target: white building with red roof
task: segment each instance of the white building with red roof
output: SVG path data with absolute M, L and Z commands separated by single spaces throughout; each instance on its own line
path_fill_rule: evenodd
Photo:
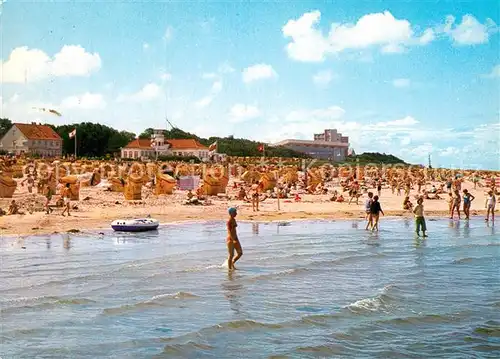
M 33 155 L 34 154 L 44 157 L 62 157 L 62 139 L 50 126 L 38 124 L 33 121 L 31 124 L 15 123 L 12 126 L 0 140 L 0 150 L 18 155 L 24 153 Z
M 121 157 L 130 159 L 153 158 L 157 156 L 193 156 L 197 157 L 201 160 L 207 160 L 209 157 L 209 148 L 201 144 L 196 139 L 164 139 L 164 137 L 160 130 L 156 131 L 151 139 L 141 139 L 137 138 L 121 149 Z

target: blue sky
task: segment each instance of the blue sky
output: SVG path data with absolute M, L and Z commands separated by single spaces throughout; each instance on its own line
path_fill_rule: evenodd
M 500 86 L 499 1 L 346 1 L 246 2 L 240 1 L 196 2 L 192 1 L 135 3 L 124 1 L 31 2 L 3 0 L 1 17 L 2 105 L 0 115 L 16 122 L 37 121 L 60 124 L 84 121 L 98 122 L 137 133 L 148 127 L 165 127 L 165 115 L 178 127 L 202 136 L 234 136 L 272 142 L 287 138 L 308 138 L 325 128 L 336 128 L 349 137 L 356 152 L 373 151 L 392 153 L 414 163 L 426 163 L 429 152 L 436 166 L 500 169 Z M 38 112 L 32 107 L 51 107 L 63 113 L 61 119 Z

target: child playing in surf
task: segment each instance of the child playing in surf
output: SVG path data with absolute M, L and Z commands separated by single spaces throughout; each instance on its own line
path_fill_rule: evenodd
M 426 232 L 427 229 L 425 220 L 424 215 L 423 199 L 421 196 L 417 201 L 417 205 L 414 209 L 413 212 L 415 216 L 416 232 L 417 236 L 420 236 L 420 230 L 422 230 L 423 236 L 423 237 L 427 237 Z
M 237 212 L 236 208 L 233 207 L 228 209 L 229 217 L 227 224 L 227 240 L 226 240 L 228 252 L 228 269 L 232 270 L 236 269 L 234 265 L 241 257 L 243 253 L 237 234 L 236 227 L 237 229 L 237 223 L 235 219 Z M 237 255 L 235 256 L 233 255 L 236 250 Z

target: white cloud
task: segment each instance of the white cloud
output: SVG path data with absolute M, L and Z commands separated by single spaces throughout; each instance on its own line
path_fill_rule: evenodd
M 160 76 L 161 81 L 165 82 L 166 81 L 170 81 L 172 79 L 172 75 L 169 73 L 163 72 Z
M 100 69 L 101 65 L 101 59 L 98 53 L 90 54 L 84 48 L 79 45 L 74 46 L 72 45 L 64 45 L 60 52 L 55 55 L 52 64 L 52 75 L 57 76 L 87 76 L 91 73 Z
M 221 80 L 216 80 L 212 85 L 212 86 L 208 95 L 202 98 L 194 104 L 199 108 L 203 108 L 211 104 L 217 95 L 222 91 L 223 85 L 223 84 Z
M 218 68 L 218 72 L 222 74 L 227 74 L 235 72 L 235 70 L 230 64 L 226 62 L 226 63 L 221 64 Z
M 214 96 L 210 95 L 204 97 L 195 103 L 196 106 L 202 108 L 203 108 L 211 104 L 214 98 Z
M 249 105 L 239 104 L 235 104 L 230 110 L 229 114 L 231 123 L 232 122 L 241 122 L 249 120 L 260 116 L 260 111 L 257 107 Z
M 202 78 L 206 80 L 211 80 L 217 78 L 218 75 L 217 74 L 212 72 L 213 73 L 206 73 L 202 74 Z
M 149 83 L 144 86 L 141 90 L 135 93 L 127 95 L 119 95 L 117 99 L 118 102 L 124 102 L 129 101 L 140 102 L 149 101 L 161 97 L 162 93 L 161 87 L 154 83 Z
M 406 126 L 413 126 L 419 123 L 419 121 L 414 118 L 410 116 L 409 116 L 404 117 L 404 118 L 396 120 L 384 122 L 379 122 L 375 125 L 378 127 L 390 127 L 397 126 L 395 127 Z
M 242 76 L 245 83 L 249 83 L 253 81 L 272 78 L 277 76 L 277 74 L 271 65 L 265 64 L 257 64 L 247 68 L 243 70 Z
M 435 32 L 433 29 L 427 28 L 422 35 L 418 40 L 421 45 L 425 45 L 435 40 L 436 36 Z
M 30 49 L 27 47 L 19 47 L 14 49 L 10 54 L 8 59 L 1 63 L 0 82 L 7 83 L 22 83 L 26 81 L 32 82 L 44 79 L 51 76 L 87 76 L 101 68 L 101 59 L 98 53 L 88 53 L 84 48 L 79 45 L 64 45 L 62 49 L 51 58 L 44 51 L 37 49 Z
M 331 121 L 341 119 L 345 113 L 345 110 L 338 106 L 331 106 L 323 109 L 307 110 L 295 110 L 288 113 L 285 117 L 285 121 L 295 123 L 300 122 L 307 123 L 310 121 Z
M 221 81 L 215 81 L 212 86 L 211 90 L 213 94 L 217 94 L 221 91 L 223 86 Z
M 410 79 L 404 78 L 400 78 L 398 79 L 394 79 L 392 82 L 392 83 L 394 87 L 399 88 L 409 87 L 411 82 Z
M 320 71 L 313 75 L 313 81 L 316 85 L 321 86 L 325 86 L 329 84 L 333 79 L 334 78 L 333 73 L 329 70 L 323 70 L 325 71 Z
M 101 109 L 106 107 L 106 102 L 101 94 L 93 94 L 88 92 L 81 95 L 75 96 L 71 96 L 64 99 L 61 103 L 61 108 L 72 109 L 81 109 L 88 110 L 97 109 Z
M 466 15 L 462 17 L 462 22 L 456 26 L 455 21 L 455 17 L 449 14 L 446 19 L 443 31 L 445 33 L 458 45 L 471 45 L 487 43 L 489 39 L 490 34 L 498 30 L 497 26 L 489 17 L 484 24 L 480 23 L 473 15 Z
M 145 50 L 149 49 L 150 45 L 147 43 L 143 43 L 143 49 Z
M 459 149 L 455 147 L 450 146 L 440 151 L 440 155 L 444 157 L 450 156 L 454 156 L 460 153 L 460 151 Z
M 483 77 L 490 78 L 500 78 L 500 64 L 494 66 L 489 74 L 483 75 Z
M 320 11 L 313 11 L 302 15 L 298 20 L 289 20 L 282 29 L 283 35 L 288 38 L 289 36 L 292 40 L 286 47 L 289 57 L 295 60 L 307 62 L 322 62 L 325 58 L 325 54 L 331 51 L 330 46 L 327 40 L 323 35 L 316 27 L 321 15 Z
M 347 50 L 367 48 L 373 46 L 380 46 L 383 53 L 397 53 L 404 52 L 407 46 L 416 45 L 426 45 L 435 39 L 433 29 L 426 29 L 420 37 L 416 36 L 409 21 L 404 19 L 396 19 L 389 11 L 364 15 L 354 24 L 346 24 L 332 23 L 328 35 L 324 35 L 317 27 L 321 14 L 318 10 L 303 14 L 298 20 L 289 20 L 282 29 L 284 36 L 292 40 L 286 47 L 289 57 L 298 61 L 311 62 L 323 62 L 327 55 L 341 52 Z
M 14 104 L 18 102 L 20 97 L 21 96 L 17 93 L 13 93 L 15 94 L 10 98 L 8 102 L 12 104 Z
M 166 41 L 170 41 L 172 39 L 174 30 L 172 26 L 167 26 L 165 33 L 163 37 L 164 40 Z

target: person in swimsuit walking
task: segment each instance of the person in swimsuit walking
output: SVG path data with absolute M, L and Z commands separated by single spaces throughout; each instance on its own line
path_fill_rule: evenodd
M 463 192 L 463 210 L 465 215 L 465 219 L 468 220 L 470 215 L 470 210 L 471 202 L 476 198 L 471 194 L 469 193 L 467 189 L 464 189 Z
M 233 207 L 228 209 L 229 217 L 227 224 L 227 239 L 226 241 L 228 253 L 228 269 L 231 270 L 235 269 L 234 264 L 240 259 L 243 254 L 242 248 L 238 238 L 237 231 L 237 223 L 235 219 L 237 215 L 237 209 Z M 235 250 L 237 254 L 235 257 L 234 255 Z

